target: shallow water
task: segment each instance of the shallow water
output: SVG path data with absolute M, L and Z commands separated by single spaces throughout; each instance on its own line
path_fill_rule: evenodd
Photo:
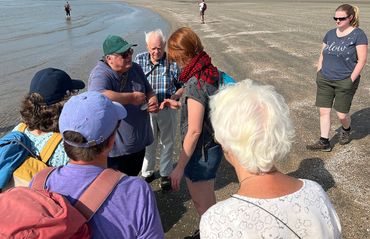
M 0 63 L 0 135 L 7 131 L 15 124 L 19 117 L 18 109 L 20 101 L 27 92 L 30 80 L 35 73 L 42 68 L 51 67 L 63 69 L 73 78 L 78 78 L 87 81 L 88 75 L 98 59 L 102 56 L 102 43 L 108 34 L 120 35 L 130 42 L 134 42 L 140 45 L 134 49 L 136 53 L 145 50 L 144 32 L 159 28 L 163 29 L 166 34 L 169 30 L 169 25 L 157 14 L 141 8 L 134 8 L 119 1 L 105 1 L 83 0 L 69 1 L 72 8 L 70 20 L 65 18 L 64 6 L 65 2 L 58 0 L 38 0 L 34 1 L 28 0 L 0 0 L 0 55 L 2 59 Z

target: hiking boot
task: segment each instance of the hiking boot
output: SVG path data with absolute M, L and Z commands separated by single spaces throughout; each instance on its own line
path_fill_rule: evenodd
M 339 144 L 342 145 L 348 144 L 350 141 L 350 130 L 346 131 L 342 128 L 341 128 L 339 132 Z
M 148 183 L 150 183 L 155 180 L 155 177 L 154 173 L 149 176 L 145 177 L 142 178 Z
M 319 151 L 330 152 L 332 150 L 331 146 L 329 142 L 327 143 L 325 143 L 320 140 L 319 140 L 315 143 L 310 145 L 306 145 L 306 147 L 308 150 L 315 151 Z
M 172 189 L 171 184 L 170 178 L 168 177 L 161 177 L 160 180 L 160 188 L 164 191 L 168 191 Z
M 183 238 L 185 239 L 200 239 L 200 232 L 198 228 L 191 236 L 187 236 Z

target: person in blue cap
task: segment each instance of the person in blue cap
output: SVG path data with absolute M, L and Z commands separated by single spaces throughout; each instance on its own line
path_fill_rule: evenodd
M 20 112 L 21 116 L 21 122 L 8 134 L 2 138 L 3 142 L 14 139 L 14 135 L 19 135 L 22 147 L 32 154 L 26 157 L 20 156 L 22 154 L 20 149 L 2 154 L 0 165 L 1 175 L 5 181 L 0 182 L 0 189 L 6 189 L 15 186 L 27 186 L 31 180 L 32 176 L 43 168 L 49 166 L 58 167 L 66 164 L 68 159 L 61 142 L 62 138 L 59 133 L 58 124 L 59 116 L 66 100 L 77 91 L 85 87 L 84 81 L 78 80 L 73 80 L 67 73 L 62 70 L 54 68 L 46 68 L 37 72 L 34 76 L 31 82 L 28 94 L 22 100 Z
M 55 133 L 59 133 L 58 123 L 59 117 L 64 104 L 69 97 L 85 87 L 84 81 L 72 79 L 65 71 L 54 68 L 46 68 L 37 72 L 34 76 L 30 85 L 29 92 L 22 101 L 20 110 L 21 118 L 21 123 L 16 126 L 13 130 L 23 131 L 31 140 L 33 143 L 33 150 L 38 156 L 42 150 L 53 135 Z M 58 167 L 66 164 L 68 159 L 64 151 L 63 144 L 59 143 L 54 152 L 47 163 L 50 166 Z
M 119 103 L 114 102 L 99 92 L 89 91 L 70 98 L 64 106 L 59 119 L 59 129 L 63 137 L 65 150 L 69 158 L 68 164 L 56 169 L 49 174 L 45 186 L 50 191 L 64 195 L 73 205 L 84 191 L 107 166 L 107 157 L 113 147 L 117 130 L 120 124 L 127 116 L 127 110 Z M 140 238 L 163 239 L 164 234 L 154 195 L 149 185 L 143 180 L 137 177 L 123 176 L 111 193 L 90 220 L 88 224 L 92 232 L 92 238 Z
M 122 122 L 116 138 L 115 145 L 109 155 L 108 163 L 108 167 L 117 169 L 131 176 L 137 176 L 141 170 L 145 153 L 145 147 L 149 145 L 153 142 L 153 136 L 150 122 L 149 113 L 158 112 L 158 101 L 155 93 L 146 78 L 140 65 L 132 61 L 133 47 L 137 44 L 130 44 L 121 37 L 114 35 L 110 35 L 104 40 L 103 47 L 104 56 L 91 71 L 88 82 L 88 91 L 97 91 L 102 93 L 113 101 L 118 102 L 124 106 L 128 112 L 128 116 Z

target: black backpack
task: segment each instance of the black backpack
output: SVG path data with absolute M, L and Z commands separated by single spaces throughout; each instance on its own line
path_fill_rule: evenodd
M 207 7 L 207 4 L 204 2 L 202 10 L 203 12 L 206 11 Z

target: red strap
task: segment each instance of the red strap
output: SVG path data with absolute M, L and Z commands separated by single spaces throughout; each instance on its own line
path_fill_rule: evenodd
M 116 186 L 118 183 L 125 175 L 119 171 L 112 169 L 108 168 L 98 175 L 96 179 L 93 182 L 83 193 L 75 204 L 74 206 L 83 214 L 88 222 L 95 213 L 100 207 Z
M 46 181 L 51 172 L 56 168 L 53 167 L 47 167 L 36 174 L 36 175 L 33 179 L 32 184 L 32 188 L 39 190 L 41 190 L 45 188 Z

